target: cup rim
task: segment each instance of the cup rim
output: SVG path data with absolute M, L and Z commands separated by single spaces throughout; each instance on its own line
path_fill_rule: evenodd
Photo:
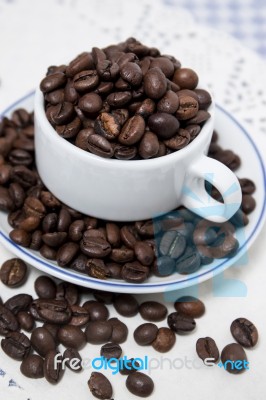
M 110 159 L 98 156 L 90 152 L 87 152 L 64 139 L 58 135 L 56 131 L 49 122 L 45 113 L 44 102 L 44 96 L 39 87 L 35 90 L 34 103 L 34 113 L 35 119 L 37 119 L 42 128 L 42 132 L 54 142 L 56 146 L 60 146 L 69 154 L 71 154 L 77 158 L 80 158 L 87 162 L 92 162 L 96 164 L 100 163 L 103 166 L 120 169 L 125 167 L 133 170 L 137 168 L 143 169 L 143 168 L 147 169 L 157 167 L 160 165 L 166 165 L 179 160 L 181 157 L 189 155 L 189 154 L 206 141 L 206 136 L 208 136 L 214 125 L 215 104 L 212 96 L 212 102 L 207 111 L 210 113 L 210 117 L 204 124 L 200 132 L 196 138 L 184 148 L 167 155 L 158 158 L 135 160 L 124 160 Z

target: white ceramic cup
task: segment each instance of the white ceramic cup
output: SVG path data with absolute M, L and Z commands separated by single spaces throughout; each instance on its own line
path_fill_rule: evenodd
M 204 218 L 217 222 L 223 222 L 229 219 L 238 209 L 242 198 L 240 185 L 234 173 L 221 163 L 206 156 L 212 136 L 214 124 L 214 103 L 210 106 L 209 110 L 211 117 L 204 125 L 196 139 L 185 148 L 166 156 L 148 160 L 127 161 L 103 158 L 82 150 L 59 136 L 47 120 L 44 108 L 44 99 L 42 93 L 38 88 L 35 95 L 35 138 L 36 160 L 38 171 L 45 185 L 57 198 L 69 206 L 85 214 L 104 219 L 116 221 L 133 221 L 153 218 L 168 212 L 182 205 Z M 223 197 L 223 204 L 216 201 L 207 194 L 204 184 L 204 180 L 208 181 L 216 187 Z

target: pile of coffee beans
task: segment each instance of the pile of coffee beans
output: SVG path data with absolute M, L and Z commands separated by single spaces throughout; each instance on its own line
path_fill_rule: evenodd
M 149 159 L 163 156 L 183 148 L 193 141 L 210 115 L 207 110 L 212 101 L 210 94 L 205 90 L 197 88 L 198 76 L 194 70 L 182 67 L 179 61 L 172 56 L 162 55 L 158 49 L 147 47 L 132 37 L 124 42 L 101 49 L 95 47 L 89 52 L 85 52 L 79 55 L 67 65 L 50 66 L 45 77 L 40 84 L 40 88 L 44 95 L 46 116 L 58 135 L 80 148 L 102 157 L 124 160 Z
M 218 224 L 204 220 L 183 207 L 154 220 L 138 221 L 134 223 L 120 223 L 98 219 L 84 215 L 70 208 L 58 200 L 43 184 L 38 174 L 35 163 L 33 115 L 22 108 L 13 112 L 11 119 L 5 117 L 0 124 L 0 210 L 8 212 L 8 221 L 12 228 L 10 238 L 17 244 L 39 252 L 45 258 L 55 261 L 63 268 L 70 268 L 98 279 L 121 279 L 134 284 L 145 282 L 151 275 L 165 277 L 177 272 L 181 274 L 190 274 L 217 258 L 231 257 L 237 252 L 238 242 L 234 234 L 237 228 L 248 224 L 248 214 L 252 212 L 256 204 L 253 196 L 255 184 L 249 179 L 239 179 L 243 195 L 242 206 L 229 222 Z M 217 133 L 214 132 L 209 155 L 221 161 L 234 171 L 240 163 L 239 157 L 231 151 L 221 149 L 217 142 Z M 17 267 L 10 262 L 1 273 L 6 276 L 1 279 L 15 286 L 22 278 L 13 274 Z M 220 193 L 208 184 L 207 188 L 213 197 L 220 200 Z
M 229 373 L 238 374 L 244 372 L 248 367 L 246 353 L 243 347 L 250 348 L 256 346 L 259 336 L 256 326 L 246 318 L 238 318 L 233 321 L 230 328 L 232 335 L 237 342 L 226 345 L 221 352 L 221 361 L 225 368 Z M 214 339 L 207 337 L 198 339 L 196 346 L 196 350 L 199 357 L 204 361 L 211 357 L 216 364 L 220 358 L 220 353 Z M 245 367 L 244 361 L 247 365 Z

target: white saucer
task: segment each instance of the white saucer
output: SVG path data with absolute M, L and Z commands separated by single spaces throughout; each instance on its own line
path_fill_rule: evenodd
M 37 252 L 23 248 L 13 243 L 9 238 L 9 233 L 11 229 L 7 221 L 7 214 L 0 211 L 0 242 L 15 255 L 38 269 L 63 280 L 71 282 L 81 286 L 102 290 L 117 292 L 134 293 L 151 293 L 177 290 L 197 284 L 206 280 L 222 272 L 227 268 L 235 263 L 239 258 L 243 256 L 254 241 L 262 228 L 265 217 L 266 196 L 265 187 L 266 179 L 265 168 L 263 158 L 252 137 L 242 125 L 231 115 L 221 107 L 217 105 L 215 128 L 219 134 L 219 143 L 222 147 L 235 150 L 242 160 L 242 164 L 240 168 L 237 172 L 238 177 L 243 177 L 250 178 L 255 182 L 257 189 L 254 195 L 257 205 L 257 207 L 249 217 L 250 221 L 247 227 L 238 230 L 237 234 L 237 238 L 240 243 L 240 248 L 237 254 L 231 259 L 216 260 L 193 274 L 185 276 L 176 273 L 168 277 L 162 278 L 152 277 L 146 282 L 142 284 L 136 285 L 121 281 L 109 280 L 104 281 L 95 279 L 72 270 L 60 268 L 56 263 L 45 259 Z M 23 107 L 29 110 L 33 110 L 33 93 L 30 93 L 5 110 L 2 115 L 8 115 L 16 108 Z

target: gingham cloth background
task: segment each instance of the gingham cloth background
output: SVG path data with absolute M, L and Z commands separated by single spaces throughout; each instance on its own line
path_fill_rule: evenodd
M 245 45 L 260 53 L 262 56 L 266 57 L 266 0 L 163 0 L 166 5 L 173 6 L 181 6 L 189 10 L 194 16 L 197 22 L 226 32 L 241 40 Z

